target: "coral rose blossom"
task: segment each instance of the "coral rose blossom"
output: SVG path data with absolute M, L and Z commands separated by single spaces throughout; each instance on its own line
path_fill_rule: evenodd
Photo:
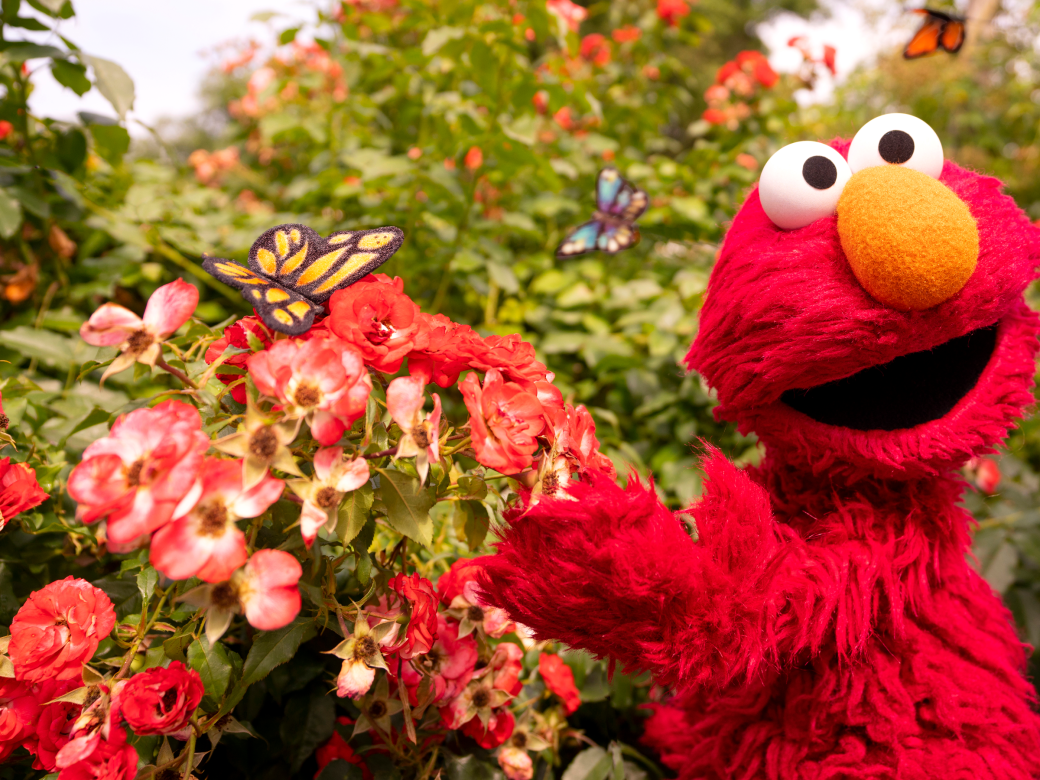
M 174 661 L 166 668 L 156 667 L 137 674 L 124 685 L 119 692 L 120 712 L 132 730 L 139 735 L 173 734 L 182 730 L 189 722 L 205 692 L 198 672 L 187 668 L 180 661 Z
M 484 569 L 483 565 L 479 560 L 469 559 L 459 559 L 452 564 L 449 571 L 438 579 L 438 590 L 441 600 L 450 607 L 450 614 L 460 620 L 459 634 L 464 637 L 478 627 L 488 636 L 499 638 L 514 630 L 516 626 L 503 609 L 485 604 L 480 595 L 479 578 Z
M 388 588 L 398 594 L 411 605 L 411 613 L 404 644 L 400 650 L 401 657 L 406 660 L 429 652 L 437 638 L 437 594 L 430 581 L 414 573 L 408 577 L 403 574 L 398 574 L 388 582 Z
M 313 437 L 324 446 L 335 444 L 350 425 L 364 413 L 372 385 L 371 378 L 357 349 L 331 335 L 302 342 L 292 339 L 279 341 L 267 349 L 250 356 L 247 362 L 249 374 L 260 392 L 279 401 L 291 417 L 308 417 Z
M 37 682 L 49 679 L 70 680 L 80 677 L 83 664 L 89 661 L 100 643 L 111 631 L 115 623 L 115 611 L 111 601 L 104 592 L 85 581 L 71 577 L 52 582 L 32 594 L 19 610 L 12 623 L 9 655 L 19 680 Z
M 237 594 L 247 620 L 255 628 L 267 631 L 285 627 L 295 618 L 302 606 L 298 583 L 302 573 L 302 568 L 296 558 L 282 550 L 262 549 L 255 552 L 245 567 L 237 572 L 234 578 Z
M 328 319 L 329 326 L 336 335 L 355 346 L 362 353 L 366 364 L 380 371 L 393 374 L 398 371 L 405 356 L 410 352 L 424 349 L 428 344 L 427 323 L 420 315 L 419 307 L 403 291 L 403 282 L 398 278 L 392 281 L 382 273 L 365 277 L 354 284 L 333 294 L 328 303 L 331 313 Z
M 4 760 L 12 752 L 35 734 L 35 724 L 40 708 L 29 684 L 8 678 L 0 678 L 0 761 Z
M 88 344 L 101 347 L 118 346 L 121 353 L 105 371 L 102 380 L 129 367 L 138 361 L 153 367 L 162 355 L 161 343 L 182 326 L 191 316 L 198 304 L 200 292 L 192 285 L 179 279 L 157 289 L 147 302 L 143 319 L 122 306 L 112 303 L 103 304 L 80 329 L 80 335 Z
M 303 501 L 300 523 L 302 536 L 307 547 L 311 547 L 321 527 L 331 530 L 337 522 L 339 507 L 346 493 L 353 491 L 363 486 L 371 478 L 367 460 L 360 458 L 348 458 L 342 447 L 326 447 L 317 451 L 314 458 L 314 478 L 290 480 L 289 486 Z
M 180 580 L 196 576 L 207 582 L 219 582 L 227 579 L 248 559 L 245 536 L 234 522 L 240 518 L 254 518 L 265 512 L 282 494 L 284 481 L 267 476 L 248 490 L 243 490 L 243 465 L 241 460 L 230 460 L 207 457 L 200 476 L 201 496 L 190 511 L 157 531 L 151 542 L 150 560 L 157 569 L 170 578 Z
M 498 754 L 498 763 L 509 780 L 532 780 L 534 775 L 533 762 L 527 751 L 510 745 L 501 749 Z
M 422 420 L 421 411 L 425 401 L 424 388 L 427 380 L 421 374 L 393 379 L 386 390 L 387 410 L 402 431 L 394 458 L 415 457 L 417 473 L 421 482 L 425 482 L 430 463 L 439 460 L 439 426 L 442 408 L 439 395 L 433 394 L 434 403 L 432 412 L 427 419 Z
M 430 315 L 420 312 L 419 316 L 427 333 L 427 344 L 423 349 L 412 351 L 408 356 L 409 371 L 412 375 L 423 376 L 426 383 L 434 382 L 443 389 L 456 385 L 460 372 L 470 367 L 470 356 L 484 352 L 484 340 L 469 326 L 454 322 L 443 314 Z
M 97 748 L 87 757 L 61 770 L 57 780 L 130 780 L 137 775 L 137 752 L 126 740 L 126 732 L 120 728 L 112 729 L 108 739 L 100 741 Z
M 205 354 L 205 362 L 210 365 L 220 358 L 228 346 L 253 351 L 266 347 L 271 344 L 270 334 L 259 318 L 254 316 L 247 316 L 226 327 L 222 337 L 210 345 Z M 240 374 L 221 373 L 218 367 L 216 378 L 226 385 L 238 382 L 229 392 L 236 402 L 245 405 L 247 401 L 245 383 L 238 380 L 244 379 Z M 221 365 L 245 369 L 250 354 L 238 353 L 227 358 Z
M 84 450 L 82 462 L 75 467 L 69 477 L 68 492 L 79 505 L 77 517 L 87 524 L 108 517 L 108 539 L 117 545 L 126 545 L 166 524 L 173 517 L 176 508 L 194 486 L 210 439 L 201 429 L 201 417 L 197 409 L 187 404 L 170 400 L 149 409 L 139 409 L 122 416 L 114 424 L 108 436 L 92 443 Z
M 538 398 L 516 383 L 505 382 L 497 369 L 489 369 L 486 374 L 482 389 L 475 374 L 468 374 L 459 387 L 471 417 L 470 421 L 472 441 L 477 461 L 504 474 L 515 474 L 529 467 L 533 456 L 538 447 L 537 437 L 544 429 L 543 410 Z
M 565 713 L 569 715 L 576 711 L 581 703 L 580 695 L 576 687 L 572 671 L 557 654 L 541 653 L 539 657 L 539 670 L 546 687 L 560 698 L 563 704 Z
M 526 382 L 537 383 L 552 382 L 555 375 L 547 370 L 546 366 L 536 359 L 534 347 L 529 343 L 524 341 L 518 333 L 507 336 L 490 336 L 474 348 L 469 361 L 470 367 L 482 371 L 498 368 L 506 379 L 516 382 Z
M 413 659 L 411 664 L 405 665 L 402 675 L 411 695 L 417 690 L 422 680 L 421 674 L 413 668 L 413 664 L 431 676 L 433 684 L 433 702 L 451 700 L 460 694 L 473 677 L 478 656 L 477 644 L 472 636 L 458 637 L 458 625 L 455 621 L 446 619 L 443 614 L 437 614 L 437 638 L 429 652 Z
M 7 522 L 23 511 L 39 505 L 50 496 L 37 484 L 35 470 L 23 463 L 11 463 L 9 457 L 0 460 L 0 531 L 4 528 Z
M 50 772 L 56 770 L 56 758 L 58 753 L 70 740 L 73 726 L 82 709 L 80 705 L 70 702 L 52 700 L 76 687 L 76 682 L 70 682 L 49 686 L 43 685 L 37 693 L 38 701 L 52 703 L 44 703 L 35 724 L 35 741 L 30 748 L 35 753 L 34 768 Z

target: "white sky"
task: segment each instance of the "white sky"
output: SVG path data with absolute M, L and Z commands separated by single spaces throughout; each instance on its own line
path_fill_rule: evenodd
M 119 63 L 134 80 L 137 95 L 132 115 L 151 125 L 157 118 L 187 116 L 201 107 L 196 93 L 204 75 L 221 58 L 214 53 L 218 45 L 230 42 L 244 43 L 253 37 L 263 44 L 272 40 L 271 25 L 281 30 L 293 21 L 313 20 L 315 11 L 308 0 L 74 0 L 77 15 L 62 24 L 60 32 L 87 52 Z M 802 55 L 786 45 L 788 38 L 804 34 L 814 52 L 820 53 L 825 43 L 837 47 L 838 81 L 882 47 L 899 46 L 920 21 L 903 11 L 896 0 L 822 0 L 822 5 L 831 12 L 806 20 L 788 13 L 780 15 L 759 27 L 759 33 L 770 50 L 773 66 L 782 71 L 798 70 Z M 91 111 L 111 116 L 115 113 L 95 89 L 81 98 L 55 82 L 43 67 L 34 79 L 36 89 L 29 102 L 36 115 L 72 120 L 77 111 Z M 828 73 L 818 81 L 815 92 L 798 95 L 802 103 L 828 100 L 834 88 Z M 274 11 L 285 15 L 266 24 L 249 18 L 260 11 Z M 28 38 L 45 43 L 43 34 L 20 31 Z M 131 132 L 139 136 L 145 131 L 131 125 Z

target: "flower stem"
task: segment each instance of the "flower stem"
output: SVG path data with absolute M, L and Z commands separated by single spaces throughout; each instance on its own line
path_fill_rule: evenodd
M 190 780 L 194 764 L 194 755 L 197 736 L 193 730 L 189 738 L 187 749 L 187 756 L 184 775 L 183 776 L 184 780 Z
M 179 380 L 184 384 L 194 389 L 198 389 L 197 385 L 184 373 L 168 364 L 161 356 L 156 362 L 156 366 L 164 370 Z

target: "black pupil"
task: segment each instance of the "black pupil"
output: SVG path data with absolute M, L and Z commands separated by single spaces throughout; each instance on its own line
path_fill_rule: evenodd
M 878 144 L 878 150 L 881 157 L 888 163 L 901 164 L 909 160 L 914 155 L 915 145 L 913 139 L 908 133 L 900 130 L 891 130 L 883 135 Z
M 812 187 L 819 190 L 826 190 L 836 183 L 837 171 L 835 164 L 826 157 L 817 155 L 809 158 L 803 164 L 802 173 L 804 180 Z

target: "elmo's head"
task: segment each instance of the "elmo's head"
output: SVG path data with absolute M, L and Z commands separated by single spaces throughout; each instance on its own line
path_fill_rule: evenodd
M 760 182 L 736 216 L 710 280 L 697 338 L 686 360 L 718 391 L 717 416 L 737 422 L 742 432 L 755 431 L 777 457 L 814 471 L 837 470 L 852 476 L 916 477 L 944 472 L 994 447 L 1033 398 L 1031 391 L 1040 324 L 1022 298 L 1040 260 L 1040 233 L 993 178 L 973 173 L 943 159 L 939 138 L 926 124 L 911 116 L 890 113 L 866 124 L 851 142 L 800 142 L 780 149 L 764 167 Z

